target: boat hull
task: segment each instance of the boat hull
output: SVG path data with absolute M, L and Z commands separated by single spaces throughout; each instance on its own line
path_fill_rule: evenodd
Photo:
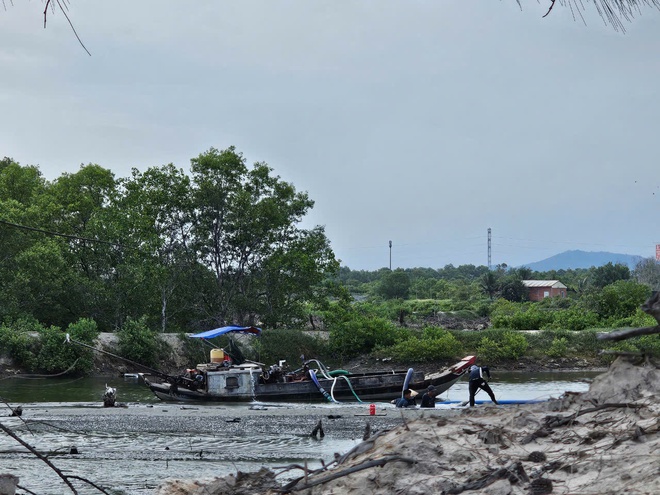
M 287 381 L 272 383 L 262 383 L 259 379 L 262 370 L 245 367 L 223 369 L 206 373 L 205 387 L 195 390 L 165 381 L 156 380 L 145 377 L 145 382 L 156 396 L 163 401 L 184 402 L 248 402 L 252 401 L 273 402 L 321 402 L 329 400 L 344 401 L 388 401 L 401 395 L 407 371 L 393 371 L 377 373 L 351 374 L 345 377 L 323 378 L 319 377 L 316 384 L 314 380 Z M 442 372 L 426 375 L 421 372 L 414 372 L 408 387 L 422 394 L 429 385 L 434 385 L 440 394 L 444 392 L 460 379 L 476 359 L 472 356 L 468 356 L 458 363 Z

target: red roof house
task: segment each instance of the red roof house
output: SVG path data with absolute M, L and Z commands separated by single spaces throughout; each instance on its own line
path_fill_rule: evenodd
M 566 297 L 567 291 L 567 287 L 558 280 L 522 280 L 523 284 L 528 288 L 530 301 L 540 301 L 548 297 Z

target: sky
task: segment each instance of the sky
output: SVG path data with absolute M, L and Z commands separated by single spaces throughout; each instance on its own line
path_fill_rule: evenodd
M 81 164 L 95 163 L 121 176 L 170 163 L 189 172 L 190 160 L 209 149 L 235 146 L 250 163 L 266 161 L 276 175 L 308 194 L 315 202 L 302 227 L 324 226 L 336 257 L 353 271 L 488 263 L 488 228 L 491 233 L 491 264 L 523 265 L 572 249 L 653 256 L 660 239 L 660 150 L 657 124 L 660 113 L 660 11 L 646 8 L 620 32 L 605 24 L 591 4 L 587 5 L 583 20 L 559 4 L 544 18 L 550 0 L 522 1 L 458 0 L 195 0 L 115 0 L 111 2 L 69 1 L 67 14 L 90 55 L 82 48 L 61 11 L 50 12 L 43 28 L 43 1 L 15 0 L 0 8 L 0 153 L 26 165 L 37 165 L 48 180 L 80 170 Z

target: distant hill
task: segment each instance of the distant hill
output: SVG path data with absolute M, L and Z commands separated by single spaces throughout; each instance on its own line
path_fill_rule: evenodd
M 634 269 L 638 262 L 642 260 L 643 256 L 605 252 L 589 252 L 578 250 L 569 250 L 540 261 L 525 264 L 524 266 L 536 271 L 544 271 L 566 269 L 589 268 L 593 266 L 597 267 L 605 265 L 610 262 L 614 264 L 618 263 L 627 265 L 631 270 Z

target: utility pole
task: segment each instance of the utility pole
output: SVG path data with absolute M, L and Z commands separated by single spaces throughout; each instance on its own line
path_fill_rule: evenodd
M 389 244 L 389 268 L 391 272 L 392 262 L 391 264 L 392 254 L 392 242 L 390 239 Z
M 491 267 L 491 228 L 488 228 L 487 232 L 488 234 L 488 268 L 490 271 Z

